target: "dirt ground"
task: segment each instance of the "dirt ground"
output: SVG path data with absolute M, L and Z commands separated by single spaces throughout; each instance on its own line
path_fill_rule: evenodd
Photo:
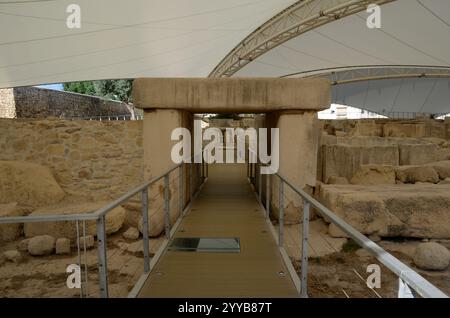
M 308 293 L 311 298 L 327 298 L 331 297 L 342 298 L 390 298 L 397 297 L 398 285 L 398 277 L 385 267 L 381 265 L 381 288 L 374 291 L 368 288 L 365 281 L 369 274 L 365 271 L 369 264 L 380 264 L 370 255 L 361 249 L 354 247 L 340 252 L 336 252 L 325 256 L 309 258 Z M 61 256 L 53 255 L 42 257 L 33 257 L 22 251 L 23 259 L 19 264 L 0 260 L 0 297 L 65 297 L 80 297 L 80 290 L 67 288 L 66 281 L 69 274 L 65 272 L 67 265 L 78 263 L 77 250 L 73 247 L 71 256 Z M 126 297 L 143 272 L 142 240 L 132 241 L 125 240 L 122 236 L 121 232 L 108 237 L 108 259 L 109 291 L 110 297 Z M 450 295 L 450 270 L 439 272 L 423 271 L 416 268 L 412 262 L 412 258 L 415 248 L 421 241 L 381 241 L 380 245 L 399 259 L 418 272 L 435 285 L 446 293 Z M 99 297 L 97 260 L 97 248 L 87 250 L 88 283 L 89 297 Z M 0 255 L 7 250 L 16 248 L 18 242 L 0 245 Z M 156 252 L 163 239 L 152 239 L 150 243 L 152 253 Z M 440 243 L 450 249 L 450 241 L 441 241 Z M 294 265 L 299 272 L 300 264 L 296 261 Z M 84 264 L 85 258 L 81 253 L 81 263 Z M 83 280 L 86 278 L 83 270 Z
M 0 261 L 0 297 L 14 298 L 19 297 L 41 297 L 45 298 L 58 297 L 80 297 L 80 289 L 69 289 L 66 284 L 67 276 L 66 269 L 69 264 L 78 264 L 77 248 L 73 247 L 70 255 L 61 256 L 55 255 L 36 257 L 31 256 L 26 252 L 22 252 L 23 260 L 18 264 L 6 261 Z M 136 241 L 129 241 L 123 238 L 121 232 L 107 238 L 107 248 L 109 292 L 109 297 L 126 297 L 143 272 L 142 238 Z M 85 279 L 84 263 L 87 259 L 87 289 L 90 297 L 99 297 L 97 257 L 97 248 L 87 250 L 86 256 L 81 252 L 82 275 L 83 283 Z M 152 239 L 150 243 L 151 255 L 155 252 L 161 243 L 163 239 Z M 0 256 L 5 250 L 15 249 L 18 242 L 0 245 Z
M 319 258 L 310 258 L 309 262 L 308 277 L 308 293 L 311 298 L 379 298 L 397 298 L 399 280 L 397 276 L 388 269 L 367 252 L 361 249 L 357 249 L 344 252 L 335 253 Z M 450 296 L 450 269 L 438 272 L 420 270 L 414 266 L 412 259 L 415 247 L 421 241 L 407 241 L 403 242 L 389 241 L 384 241 L 379 244 L 397 258 L 416 271 L 426 279 L 446 293 Z M 365 272 L 369 264 L 376 264 L 380 265 L 381 273 L 381 288 L 372 290 L 367 287 L 366 280 L 370 273 Z M 294 265 L 297 271 L 300 272 L 300 263 L 295 261 Z M 439 242 L 449 248 L 450 242 Z

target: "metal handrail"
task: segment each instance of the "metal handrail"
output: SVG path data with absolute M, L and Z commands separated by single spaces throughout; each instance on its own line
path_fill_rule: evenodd
M 166 175 L 170 173 L 181 166 L 181 163 L 166 171 L 166 172 L 143 183 L 105 206 L 94 211 L 82 214 L 78 214 L 66 215 L 62 214 L 58 215 L 39 215 L 31 216 L 9 217 L 4 217 L 0 218 L 0 224 L 23 223 L 43 222 L 64 221 L 81 221 L 96 220 L 103 216 L 107 213 L 138 193 L 145 189 L 152 184 L 160 180 Z
M 279 186 L 279 191 L 281 195 L 284 193 L 284 184 L 288 185 L 293 191 L 302 197 L 304 201 L 303 212 L 303 223 L 301 267 L 301 283 L 300 292 L 302 297 L 307 297 L 307 279 L 308 257 L 309 221 L 310 207 L 313 206 L 319 214 L 335 225 L 344 232 L 359 245 L 373 255 L 384 265 L 391 271 L 399 277 L 399 279 L 415 290 L 421 296 L 427 298 L 449 298 L 448 296 L 416 272 L 358 231 L 310 195 L 283 176 L 278 173 L 273 173 L 280 179 Z M 280 249 L 283 249 L 283 229 L 284 223 L 283 219 L 284 213 L 283 198 L 279 197 L 280 211 L 279 210 L 280 217 L 278 237 L 277 239 Z M 270 174 L 266 174 L 266 215 L 268 218 L 270 211 L 270 186 Z M 258 198 L 262 207 L 264 207 L 262 200 L 262 174 L 259 175 Z M 256 176 L 256 169 L 251 168 L 252 164 L 248 162 L 247 174 L 252 181 Z
M 311 205 L 316 208 L 319 213 L 341 229 L 341 230 L 347 234 L 357 243 L 372 254 L 384 265 L 416 291 L 420 295 L 423 297 L 436 298 L 448 298 L 448 296 L 429 282 L 424 278 L 412 269 L 386 251 L 381 247 L 362 234 L 315 199 L 304 191 L 293 184 L 286 178 L 277 173 L 276 175 L 294 191 L 298 194 Z
M 170 211 L 170 202 L 168 192 L 170 173 L 181 167 L 180 172 L 180 190 L 179 188 L 180 202 L 179 206 L 180 212 L 180 218 L 184 216 L 184 173 L 183 168 L 184 162 L 178 164 L 161 174 L 141 184 L 105 206 L 98 209 L 92 212 L 81 214 L 66 215 L 62 214 L 58 215 L 43 215 L 12 217 L 0 217 L 0 224 L 44 222 L 76 221 L 77 231 L 78 253 L 79 251 L 79 221 L 83 221 L 83 231 L 85 234 L 85 221 L 91 221 L 96 220 L 97 224 L 97 236 L 99 271 L 100 297 L 108 297 L 108 279 L 107 266 L 106 243 L 106 222 L 105 217 L 108 212 L 112 210 L 138 193 L 142 193 L 142 217 L 143 223 L 142 227 L 144 262 L 144 274 L 150 272 L 150 260 L 148 230 L 148 187 L 160 180 L 164 178 L 165 191 L 164 200 L 165 226 L 165 233 L 167 238 L 170 239 L 172 234 L 169 215 Z M 191 163 L 189 177 L 189 190 L 190 188 L 189 201 L 192 203 L 194 195 L 194 189 L 193 176 L 194 172 L 193 167 L 194 163 Z M 206 163 L 202 163 L 202 167 L 200 170 L 201 183 L 205 180 L 207 174 Z M 86 274 L 86 286 L 87 284 L 87 272 Z M 81 289 L 81 297 L 84 293 Z

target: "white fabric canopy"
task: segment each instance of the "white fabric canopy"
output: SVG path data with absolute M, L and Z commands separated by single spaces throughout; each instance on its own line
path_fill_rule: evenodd
M 296 2 L 291 0 L 76 0 L 81 8 L 81 29 L 68 29 L 66 8 L 73 0 L 0 0 L 0 88 L 84 80 L 147 77 L 206 77 L 224 57 L 248 35 L 280 12 Z M 239 70 L 234 76 L 276 77 L 281 76 L 307 76 L 314 72 L 328 73 L 335 68 L 381 66 L 420 66 L 450 68 L 450 0 L 397 0 L 381 6 L 382 29 L 369 29 L 366 25 L 367 12 L 360 12 L 318 27 L 277 46 Z M 431 112 L 450 111 L 448 79 L 414 79 L 378 80 L 369 85 L 384 98 L 368 98 L 367 83 L 361 82 L 339 85 L 334 88 L 334 100 L 375 111 L 386 109 Z M 391 90 L 399 92 L 395 104 L 389 99 Z M 424 89 L 409 90 L 407 83 Z
M 292 4 L 295 0 L 106 0 L 24 0 L 0 0 L 0 87 L 8 87 L 83 80 L 142 77 L 205 77 L 226 54 L 249 33 L 283 9 Z M 81 29 L 69 29 L 66 25 L 67 16 L 66 9 L 70 3 L 79 3 L 81 10 Z

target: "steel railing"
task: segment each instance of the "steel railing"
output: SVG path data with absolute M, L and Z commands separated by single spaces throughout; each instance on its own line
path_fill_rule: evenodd
M 67 118 L 63 118 L 69 120 L 86 120 L 93 121 L 91 120 L 98 121 L 120 121 L 139 120 L 143 120 L 143 115 L 136 115 L 132 116 L 131 114 L 124 114 L 122 115 L 115 115 L 95 116 L 74 117 Z
M 425 298 L 448 298 L 448 296 L 416 272 L 358 231 L 310 195 L 291 182 L 285 177 L 278 173 L 270 174 L 266 174 L 265 207 L 262 198 L 262 175 L 257 176 L 258 167 L 263 164 L 257 163 L 247 163 L 247 175 L 250 181 L 254 186 L 258 198 L 261 205 L 265 210 L 265 215 L 269 222 L 271 189 L 271 179 L 275 177 L 279 178 L 279 184 L 278 188 L 279 194 L 279 226 L 278 237 L 275 238 L 283 255 L 287 255 L 283 246 L 284 240 L 283 236 L 284 230 L 284 189 L 286 185 L 302 198 L 303 202 L 303 210 L 301 262 L 300 282 L 298 287 L 301 297 L 308 297 L 308 285 L 307 281 L 308 267 L 308 252 L 309 232 L 310 210 L 312 206 L 324 218 L 335 225 L 344 232 L 360 246 L 372 254 L 382 264 L 399 277 L 399 298 L 403 295 L 401 290 L 402 286 L 409 286 L 421 296 Z M 289 257 L 284 257 L 285 262 Z M 292 263 L 288 267 L 293 268 Z
M 100 297 L 105 298 L 109 296 L 108 287 L 107 255 L 106 236 L 106 216 L 109 212 L 134 196 L 141 193 L 142 211 L 142 227 L 143 243 L 144 265 L 144 275 L 150 272 L 151 268 L 149 245 L 148 194 L 148 190 L 151 185 L 163 179 L 164 181 L 164 218 L 165 224 L 164 228 L 166 240 L 170 239 L 174 231 L 171 229 L 170 218 L 169 179 L 170 174 L 179 168 L 179 207 L 180 213 L 177 223 L 183 218 L 196 193 L 205 180 L 208 170 L 205 163 L 201 163 L 201 168 L 197 170 L 197 184 L 194 186 L 194 164 L 190 164 L 189 182 L 184 183 L 184 162 L 176 165 L 160 175 L 149 180 L 143 183 L 107 205 L 97 210 L 90 213 L 66 215 L 62 214 L 58 215 L 38 215 L 15 217 L 4 217 L 0 218 L 0 224 L 28 223 L 35 222 L 55 222 L 72 221 L 76 222 L 77 245 L 78 257 L 78 266 L 81 267 L 80 244 L 80 234 L 79 223 L 83 222 L 85 266 L 85 283 L 86 289 L 88 283 L 86 253 L 86 221 L 96 221 L 96 227 L 98 258 L 99 281 Z M 185 199 L 184 197 L 185 187 L 188 183 L 189 185 L 189 201 L 185 209 Z M 88 291 L 83 293 L 83 287 L 80 290 L 80 297 L 89 296 Z

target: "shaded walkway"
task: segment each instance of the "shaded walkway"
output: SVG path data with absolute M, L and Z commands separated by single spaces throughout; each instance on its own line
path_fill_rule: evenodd
M 139 297 L 297 297 L 298 294 L 286 268 L 255 196 L 246 178 L 246 164 L 217 164 L 209 166 L 209 178 L 187 215 L 182 221 L 174 237 L 240 237 L 241 251 L 238 253 L 216 253 L 165 251 L 142 288 Z

